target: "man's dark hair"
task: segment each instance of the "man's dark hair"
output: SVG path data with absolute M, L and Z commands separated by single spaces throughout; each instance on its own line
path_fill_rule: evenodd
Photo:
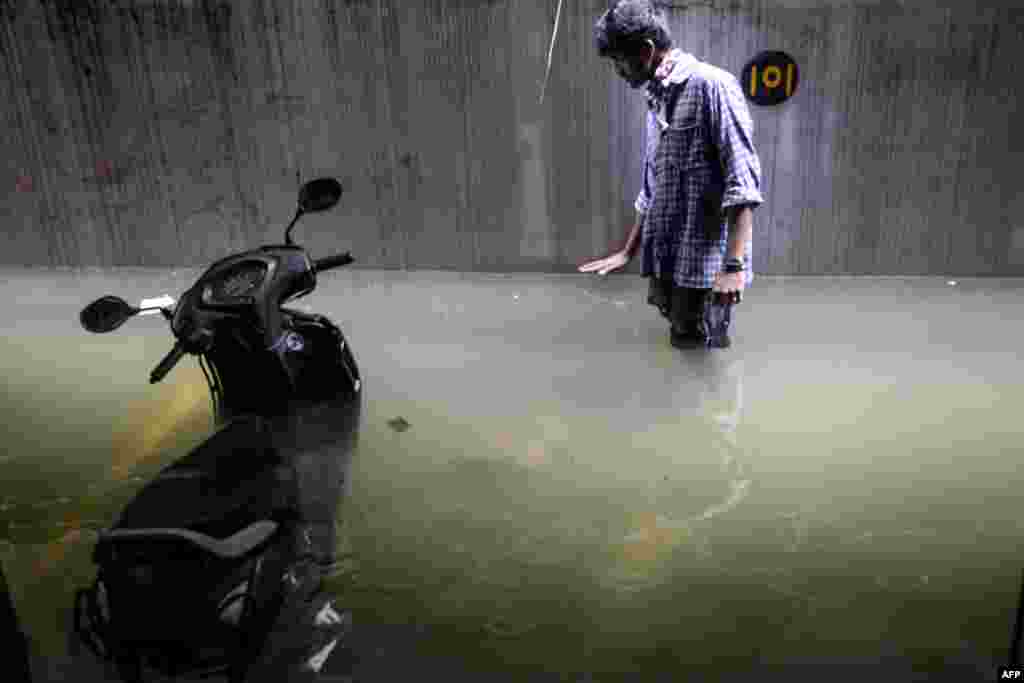
M 656 49 L 663 50 L 670 49 L 673 44 L 664 15 L 652 0 L 618 0 L 601 16 L 594 26 L 595 41 L 600 57 L 626 54 L 633 55 L 644 47 L 648 39 L 654 43 Z

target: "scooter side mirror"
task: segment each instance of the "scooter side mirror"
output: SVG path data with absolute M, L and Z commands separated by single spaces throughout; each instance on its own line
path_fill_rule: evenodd
M 335 178 L 321 178 L 310 181 L 303 185 L 300 191 L 298 203 L 301 212 L 307 213 L 324 211 L 333 207 L 338 203 L 342 194 L 342 186 Z
M 138 313 L 140 309 L 133 307 L 121 298 L 113 296 L 104 296 L 85 307 L 80 314 L 80 322 L 85 329 L 94 333 L 103 333 L 110 332 L 118 328 L 126 321 Z

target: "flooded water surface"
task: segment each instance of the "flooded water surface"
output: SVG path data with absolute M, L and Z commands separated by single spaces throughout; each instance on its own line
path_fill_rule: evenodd
M 363 426 L 351 473 L 351 493 L 338 510 L 341 567 L 329 585 L 353 611 L 357 630 L 400 628 L 416 657 L 453 660 L 469 672 L 504 672 L 522 680 L 537 672 L 575 679 L 716 680 L 729 672 L 842 662 L 874 662 L 932 677 L 958 670 L 962 680 L 985 680 L 1009 648 L 1024 556 L 1021 514 L 1024 377 L 1018 357 L 1024 324 L 1015 311 L 1024 283 L 1009 281 L 758 279 L 737 311 L 733 350 L 682 353 L 668 345 L 667 324 L 646 301 L 641 278 L 350 271 L 321 275 L 319 290 L 298 305 L 330 316 L 342 326 L 355 352 L 365 384 Z M 89 335 L 77 325 L 81 306 L 109 292 L 129 300 L 181 294 L 199 271 L 42 272 L 5 271 L 3 307 L 0 485 L 0 551 L 25 629 L 46 656 L 64 657 L 72 593 L 95 577 L 90 554 L 95 537 L 146 480 L 212 433 L 212 410 L 196 360 L 186 359 L 160 385 L 148 385 L 148 374 L 172 344 L 161 317 L 138 317 L 109 335 Z M 394 641 L 357 641 L 368 671 L 384 672 Z

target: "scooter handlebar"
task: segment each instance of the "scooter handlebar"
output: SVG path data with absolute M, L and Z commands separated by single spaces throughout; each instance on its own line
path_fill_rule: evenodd
M 172 349 L 156 367 L 151 373 L 150 378 L 150 383 L 153 384 L 161 381 L 179 361 L 186 352 L 185 346 L 179 340 Z
M 346 253 L 315 260 L 313 263 L 314 272 L 322 272 L 331 269 L 347 265 L 354 261 L 349 251 Z

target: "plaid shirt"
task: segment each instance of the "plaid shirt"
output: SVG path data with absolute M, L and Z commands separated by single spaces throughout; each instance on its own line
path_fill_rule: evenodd
M 648 108 L 646 127 L 643 184 L 634 206 L 642 216 L 642 276 L 647 277 L 672 278 L 676 286 L 707 289 L 713 286 L 715 276 L 722 268 L 728 244 L 729 223 L 724 210 L 729 207 L 747 205 L 754 207 L 763 203 L 760 191 L 761 165 L 753 144 L 753 123 L 736 77 L 675 48 L 666 55 L 647 88 Z M 745 286 L 752 283 L 752 243 L 745 244 Z M 666 95 L 679 91 L 671 123 L 665 121 Z

